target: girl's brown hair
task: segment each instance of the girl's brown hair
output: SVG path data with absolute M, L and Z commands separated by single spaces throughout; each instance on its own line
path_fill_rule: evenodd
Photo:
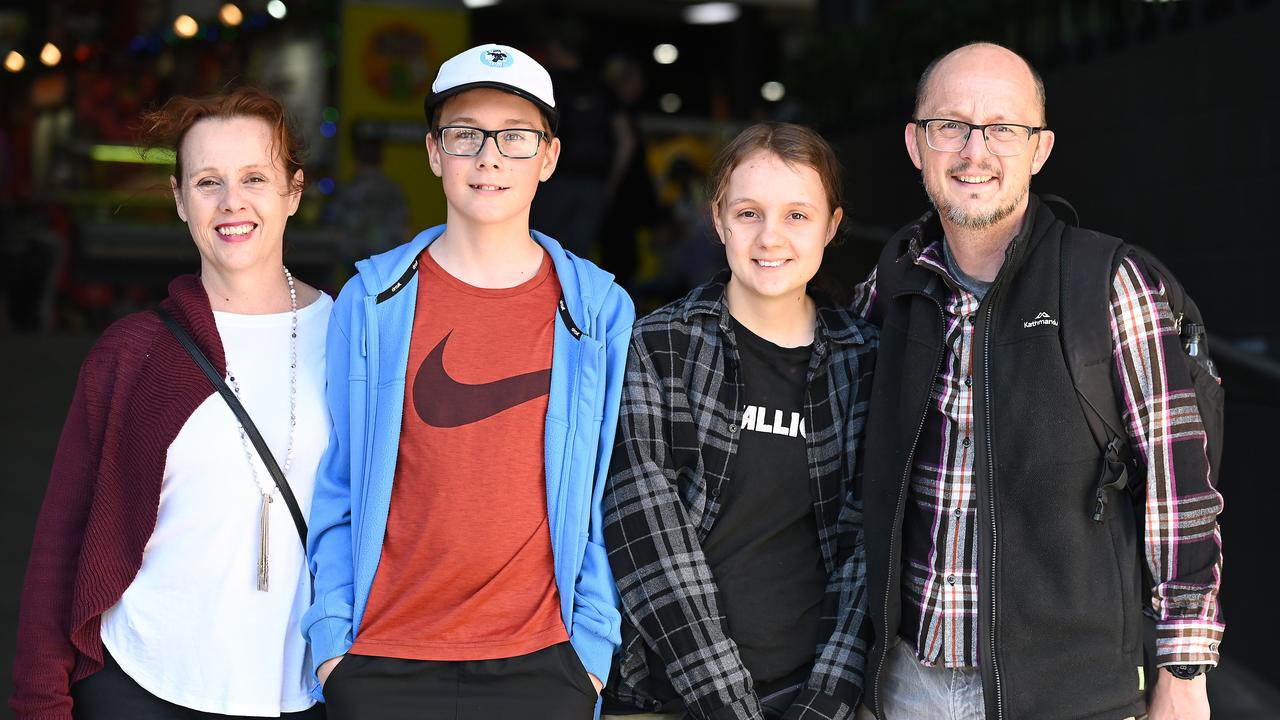
M 296 180 L 297 172 L 303 169 L 302 159 L 305 143 L 287 116 L 282 104 L 272 95 L 258 88 L 246 86 L 223 93 L 198 98 L 175 96 L 158 109 L 146 112 L 141 119 L 141 129 L 144 151 L 165 149 L 173 151 L 175 159 L 174 176 L 180 180 L 183 176 L 182 143 L 188 131 L 199 121 L 207 118 L 226 119 L 247 117 L 262 119 L 271 129 L 272 147 L 284 168 L 291 192 L 300 192 L 304 185 Z
M 718 153 L 711 165 L 708 183 L 708 194 L 712 213 L 718 213 L 721 209 L 730 176 L 737 167 L 750 156 L 760 150 L 772 153 L 789 165 L 811 167 L 816 171 L 824 188 L 830 213 L 843 206 L 842 176 L 838 159 L 830 144 L 818 133 L 804 126 L 779 122 L 765 122 L 752 125 L 743 130 Z

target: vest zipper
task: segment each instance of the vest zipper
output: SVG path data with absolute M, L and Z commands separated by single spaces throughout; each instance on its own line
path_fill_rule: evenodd
M 991 587 L 990 601 L 991 611 L 991 627 L 989 631 L 989 651 L 988 656 L 992 667 L 995 683 L 996 720 L 1003 719 L 1001 681 L 999 667 L 996 657 L 996 581 L 997 531 L 994 492 L 995 469 L 991 425 L 990 365 L 991 361 L 990 350 L 991 320 L 994 306 L 990 303 L 987 308 L 983 339 L 983 389 L 985 400 L 984 414 L 986 422 L 985 429 L 985 440 L 987 448 L 988 478 L 988 498 L 991 514 L 991 563 L 990 567 Z
M 919 415 L 920 421 L 905 465 L 894 516 L 894 529 L 891 535 L 890 558 L 889 568 L 897 567 L 903 515 L 903 506 L 916 450 L 925 425 L 929 406 L 932 398 L 932 390 L 926 396 L 924 405 Z M 875 673 L 875 695 L 876 707 L 879 711 L 883 706 L 881 698 L 882 676 L 889 649 L 888 641 L 889 635 L 887 626 L 889 598 L 893 581 L 892 576 L 886 580 L 886 590 L 884 594 L 884 611 L 885 625 L 882 643 L 883 653 Z M 929 295 L 921 293 L 938 306 L 939 316 L 944 322 L 942 335 L 934 365 L 935 378 L 930 381 L 931 387 L 936 378 L 936 373 L 943 359 L 946 345 L 945 329 L 945 311 L 940 301 Z
M 1016 251 L 1021 237 L 1021 233 L 1012 239 L 1005 251 L 1005 257 L 1000 270 L 986 295 L 987 304 L 984 322 L 982 326 L 983 338 L 983 394 L 985 401 L 984 414 L 985 424 L 984 429 L 988 469 L 988 502 L 990 510 L 991 526 L 990 594 L 991 624 L 988 634 L 988 654 L 993 672 L 996 707 L 996 720 L 1003 720 L 1002 683 L 996 653 L 997 564 L 998 530 L 996 522 L 995 491 L 995 466 L 992 433 L 990 368 L 991 364 L 990 342 L 992 317 L 994 313 L 994 301 L 1001 280 L 1009 271 L 1009 263 Z

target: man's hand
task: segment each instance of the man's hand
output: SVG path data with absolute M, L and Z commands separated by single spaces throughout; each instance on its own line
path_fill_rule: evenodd
M 1210 708 L 1207 696 L 1206 675 L 1202 674 L 1190 680 L 1185 680 L 1174 677 L 1167 669 L 1161 667 L 1148 709 L 1149 720 L 1208 720 L 1210 716 Z
M 591 682 L 598 696 L 602 692 L 603 684 L 598 677 L 591 673 L 588 673 Z
M 339 655 L 322 663 L 317 670 L 317 674 L 322 690 L 330 674 L 338 664 L 346 655 Z

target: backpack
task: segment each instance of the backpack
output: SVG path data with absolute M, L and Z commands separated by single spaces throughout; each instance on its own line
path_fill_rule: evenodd
M 1078 227 L 1078 214 L 1064 199 L 1044 195 L 1041 199 L 1067 211 L 1057 215 L 1068 227 L 1064 230 L 1061 275 L 1062 342 L 1070 375 L 1090 429 L 1104 457 L 1093 509 L 1093 520 L 1102 522 L 1113 494 L 1126 491 L 1133 496 L 1137 527 L 1141 533 L 1144 483 L 1136 468 L 1136 458 L 1129 446 L 1120 403 L 1121 391 L 1115 386 L 1109 288 L 1122 260 L 1133 257 L 1146 277 L 1162 285 L 1180 336 L 1183 352 L 1166 360 L 1171 363 L 1183 362 L 1190 375 L 1205 433 L 1211 485 L 1218 486 L 1224 431 L 1224 393 L 1218 373 L 1210 357 L 1204 320 L 1197 306 L 1176 277 L 1151 252 L 1111 236 Z M 1145 678 L 1155 682 L 1155 615 L 1148 603 L 1144 608 L 1144 634 Z M 1143 558 L 1144 586 L 1149 595 L 1153 582 Z

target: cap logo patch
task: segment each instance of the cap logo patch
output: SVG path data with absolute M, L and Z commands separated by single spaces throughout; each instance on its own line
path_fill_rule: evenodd
M 482 51 L 481 56 L 481 61 L 487 66 L 499 68 L 508 67 L 513 64 L 514 58 L 508 53 L 500 49 L 491 48 Z

